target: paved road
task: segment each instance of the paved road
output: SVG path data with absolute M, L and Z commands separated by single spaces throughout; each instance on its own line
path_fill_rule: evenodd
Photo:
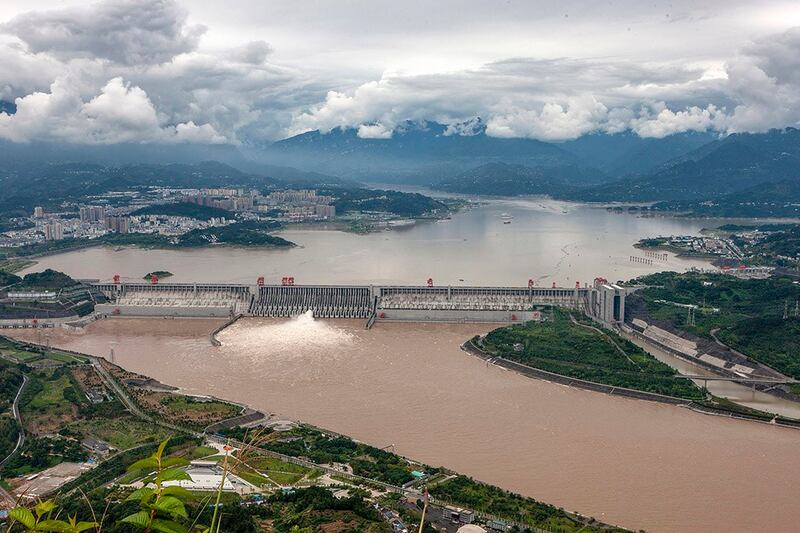
M 29 380 L 27 376 L 23 374 L 23 381 L 18 390 L 12 406 L 12 413 L 19 427 L 19 432 L 17 442 L 15 448 L 0 462 L 0 466 L 6 463 L 22 446 L 25 440 L 25 434 L 19 409 L 19 402 L 21 395 Z
M 19 400 L 29 380 L 27 376 L 23 374 L 23 381 L 18 390 L 12 406 L 12 413 L 19 427 L 19 432 L 17 442 L 15 447 L 0 463 L 0 467 L 4 464 L 24 445 L 25 439 L 25 435 L 24 428 L 19 410 Z M 16 505 L 16 501 L 13 496 L 0 486 L 0 508 L 12 508 Z

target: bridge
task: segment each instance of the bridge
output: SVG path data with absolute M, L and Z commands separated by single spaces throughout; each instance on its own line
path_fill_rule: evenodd
M 236 315 L 267 317 L 288 317 L 298 315 L 310 310 L 318 317 L 333 318 L 362 318 L 370 321 L 383 320 L 514 322 L 540 319 L 542 308 L 556 306 L 577 310 L 609 324 L 619 323 L 624 315 L 625 289 L 598 277 L 593 283 L 571 287 L 537 287 L 530 281 L 527 287 L 434 286 L 431 279 L 423 286 L 327 285 L 294 285 L 292 278 L 285 278 L 281 285 L 266 285 L 260 277 L 255 285 L 202 283 L 124 282 L 116 276 L 113 282 L 93 282 L 92 287 L 104 295 L 107 302 L 96 304 L 96 312 L 101 315 L 144 316 L 226 317 Z

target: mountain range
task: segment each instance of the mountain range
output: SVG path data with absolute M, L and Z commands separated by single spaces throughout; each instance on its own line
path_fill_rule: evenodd
M 579 157 L 555 144 L 529 139 L 492 137 L 486 134 L 486 126 L 476 120 L 467 133 L 456 133 L 453 127 L 433 122 L 405 123 L 397 128 L 390 139 L 360 138 L 356 130 L 349 128 L 336 128 L 325 134 L 318 131 L 307 132 L 275 143 L 265 148 L 261 157 L 273 163 L 333 174 L 359 180 L 430 185 L 438 181 L 490 162 L 499 162 L 546 168 L 582 165 Z M 596 168 L 590 173 L 584 173 L 579 177 L 593 183 L 605 182 L 608 178 Z
M 793 128 L 757 133 L 741 133 L 722 137 L 709 133 L 685 132 L 661 138 L 642 138 L 630 132 L 611 135 L 595 134 L 560 143 L 498 138 L 487 135 L 485 126 L 478 122 L 466 135 L 453 133 L 452 129 L 440 123 L 405 123 L 390 139 L 361 139 L 354 129 L 335 129 L 328 134 L 309 132 L 276 143 L 264 151 L 276 161 L 310 170 L 317 169 L 366 181 L 422 184 L 449 192 L 506 196 L 543 194 L 562 199 L 599 202 L 619 201 L 657 203 L 658 208 L 741 216 L 747 212 L 775 216 L 793 216 L 795 204 L 800 203 L 800 130 Z
M 333 186 L 358 183 L 386 183 L 423 185 L 451 192 L 506 196 L 544 194 L 563 199 L 600 202 L 619 201 L 656 203 L 661 208 L 709 211 L 708 206 L 733 202 L 738 214 L 751 199 L 763 206 L 750 211 L 773 212 L 769 204 L 800 203 L 800 130 L 789 128 L 761 133 L 743 133 L 720 137 L 710 133 L 684 132 L 661 138 L 643 138 L 631 132 L 587 135 L 571 141 L 551 143 L 529 139 L 492 137 L 479 119 L 452 126 L 431 122 L 406 122 L 385 139 L 361 138 L 355 128 L 336 128 L 327 133 L 311 131 L 267 145 L 170 145 L 130 144 L 94 146 L 42 143 L 20 144 L 0 141 L 0 183 L 6 193 L 3 204 L 17 200 L 11 192 L 21 190 L 27 198 L 49 185 L 71 190 L 88 190 L 85 177 L 93 172 L 91 164 L 104 169 L 88 181 L 119 180 L 119 184 L 164 182 L 164 164 L 194 165 L 209 159 L 225 165 L 216 169 L 206 164 L 198 179 L 183 182 L 203 182 L 202 175 L 237 172 L 254 177 L 261 184 L 280 182 L 303 186 Z M 70 164 L 86 167 L 79 178 Z M 172 170 L 172 183 L 179 183 L 181 174 Z

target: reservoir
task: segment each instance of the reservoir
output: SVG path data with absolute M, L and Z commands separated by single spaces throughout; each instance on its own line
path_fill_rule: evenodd
M 577 281 L 590 283 L 598 275 L 614 281 L 665 270 L 681 270 L 709 265 L 704 261 L 669 256 L 666 261 L 632 262 L 630 256 L 645 257 L 633 245 L 641 238 L 661 235 L 694 234 L 714 222 L 669 217 L 647 218 L 627 213 L 615 213 L 605 209 L 544 199 L 517 199 L 513 200 L 488 200 L 480 206 L 458 212 L 450 220 L 421 222 L 406 228 L 361 235 L 339 231 L 287 229 L 279 235 L 299 245 L 287 250 L 217 247 L 187 250 L 145 250 L 133 247 L 116 250 L 110 247 L 100 247 L 43 257 L 26 272 L 52 268 L 79 278 L 109 279 L 115 274 L 137 280 L 150 271 L 165 270 L 174 274 L 170 282 L 203 282 L 254 283 L 258 276 L 265 276 L 267 283 L 278 283 L 282 276 L 294 276 L 297 284 L 401 284 L 424 285 L 429 277 L 438 285 L 526 286 L 529 278 L 541 285 L 571 286 Z
M 115 363 L 194 393 L 211 394 L 328 428 L 380 447 L 394 444 L 398 453 L 435 465 L 442 465 L 502 487 L 612 523 L 653 532 L 722 531 L 792 531 L 799 524 L 800 431 L 763 424 L 700 414 L 678 407 L 581 390 L 521 376 L 490 365 L 459 350 L 459 344 L 472 335 L 489 331 L 494 326 L 477 324 L 431 324 L 382 322 L 365 331 L 363 321 L 323 321 L 304 316 L 289 320 L 244 318 L 218 336 L 223 346 L 212 347 L 207 336 L 220 322 L 201 319 L 116 319 L 94 322 L 83 333 L 62 330 L 14 331 L 16 336 L 108 357 L 113 348 Z

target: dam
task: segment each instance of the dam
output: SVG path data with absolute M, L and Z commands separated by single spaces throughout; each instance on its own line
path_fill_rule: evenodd
M 609 325 L 624 321 L 625 288 L 597 277 L 591 285 L 576 283 L 575 287 L 538 287 L 529 282 L 528 287 L 498 287 L 434 286 L 431 281 L 422 286 L 297 285 L 285 282 L 279 285 L 266 285 L 260 277 L 256 285 L 193 283 L 92 282 L 92 287 L 104 295 L 107 302 L 96 304 L 95 313 L 100 316 L 230 317 L 238 315 L 261 317 L 287 317 L 296 316 L 310 310 L 319 318 L 361 318 L 369 321 L 369 325 L 378 320 L 444 321 L 461 322 L 519 322 L 539 319 L 543 308 L 555 306 L 577 310 Z

